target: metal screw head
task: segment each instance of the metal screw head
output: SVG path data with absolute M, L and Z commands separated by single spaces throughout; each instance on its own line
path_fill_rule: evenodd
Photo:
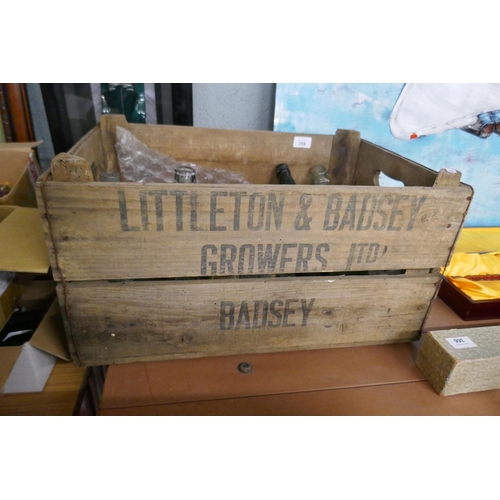
M 251 372 L 253 368 L 251 364 L 246 362 L 243 362 L 238 365 L 238 369 L 241 373 L 246 374 L 250 373 Z

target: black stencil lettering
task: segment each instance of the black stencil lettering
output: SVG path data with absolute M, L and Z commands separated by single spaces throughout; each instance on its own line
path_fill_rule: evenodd
M 255 257 L 255 246 L 250 244 L 246 244 L 241 246 L 239 251 L 238 270 L 238 274 L 243 274 L 244 272 L 245 253 L 248 249 L 248 265 L 247 269 L 249 274 L 253 274 Z
M 340 211 L 342 204 L 343 199 L 341 195 L 337 194 L 331 194 L 328 198 L 327 208 L 326 209 L 323 230 L 335 230 L 338 226 L 340 218 Z M 331 222 L 330 220 L 333 214 L 333 219 Z
M 229 194 L 230 196 L 235 198 L 234 214 L 233 223 L 233 230 L 235 231 L 239 231 L 240 229 L 241 207 L 241 199 L 243 196 L 247 196 L 247 192 L 230 192 Z
M 183 231 L 183 197 L 187 196 L 188 193 L 185 191 L 171 191 L 170 194 L 176 198 L 176 231 Z
M 254 231 L 261 230 L 264 224 L 265 204 L 265 196 L 261 193 L 254 193 L 250 195 L 249 201 L 248 216 L 247 226 L 250 230 Z M 256 208 L 255 210 L 256 201 L 258 198 L 258 204 L 257 223 L 254 222 Z
M 217 247 L 214 245 L 204 245 L 201 250 L 201 267 L 200 271 L 202 276 L 207 276 L 208 266 L 210 269 L 210 275 L 215 276 L 217 272 L 217 265 L 215 261 L 208 262 L 208 251 L 211 251 L 211 256 L 217 255 Z
M 353 263 L 354 253 L 356 248 L 356 244 L 355 243 L 351 244 L 346 267 L 346 271 L 348 271 L 351 269 L 352 261 Z
M 287 257 L 287 251 L 292 248 L 296 248 L 298 244 L 283 244 L 282 247 L 282 252 L 280 262 L 280 272 L 285 272 L 285 266 L 287 262 L 291 262 L 294 260 L 291 258 Z
M 220 275 L 228 274 L 232 275 L 235 274 L 234 271 L 233 263 L 236 259 L 237 253 L 237 249 L 235 245 L 225 244 L 221 244 L 220 263 Z M 230 252 L 230 256 L 228 258 L 227 254 L 228 250 Z M 227 267 L 227 273 L 225 272 Z
M 118 190 L 118 196 L 119 208 L 121 227 L 122 231 L 126 232 L 131 231 L 140 231 L 140 228 L 136 226 L 128 226 L 128 218 L 125 192 L 122 190 Z
M 281 248 L 281 244 L 277 244 L 275 248 L 273 254 L 273 244 L 267 244 L 264 252 L 264 244 L 257 244 L 258 268 L 258 273 L 265 273 L 267 268 L 269 273 L 273 273 L 275 269 L 277 262 L 278 256 L 280 252 Z
M 204 230 L 202 228 L 198 226 L 197 221 L 198 201 L 197 192 L 193 191 L 190 194 L 190 203 L 191 207 L 190 216 L 190 227 L 191 231 L 200 231 Z
M 381 209 L 386 201 L 388 205 L 392 205 L 393 201 L 392 196 L 386 195 L 379 199 L 376 210 L 376 214 L 381 216 L 381 222 L 373 222 L 373 230 L 384 230 L 386 226 L 387 222 L 387 212 Z
M 268 308 L 269 306 L 267 301 L 261 300 L 256 300 L 254 303 L 254 313 L 252 325 L 253 328 L 259 328 L 267 326 L 267 322 Z M 262 306 L 262 313 L 260 318 L 259 315 L 260 312 Z
M 281 228 L 284 206 L 285 196 L 284 192 L 279 194 L 279 203 L 277 202 L 275 193 L 270 193 L 268 196 L 268 200 L 266 220 L 266 225 L 265 230 L 269 231 L 271 227 L 271 218 L 274 218 L 275 227 L 278 232 Z
M 366 195 L 363 200 L 361 212 L 359 217 L 358 222 L 356 229 L 359 231 L 362 231 L 370 229 L 377 204 L 377 196 Z M 371 200 L 371 205 L 369 209 L 367 209 L 368 203 Z M 367 217 L 365 222 L 365 216 Z
M 369 247 L 368 254 L 366 259 L 366 263 L 375 263 L 378 257 L 379 249 L 380 249 L 380 245 L 376 243 L 372 243 Z
M 139 194 L 140 202 L 141 214 L 142 228 L 144 231 L 148 231 L 149 229 L 148 211 L 147 194 L 146 192 L 140 191 Z
M 360 249 L 359 250 L 357 262 L 358 264 L 362 263 L 362 260 L 365 248 L 369 245 L 366 243 L 361 243 L 356 246 Z
M 356 204 L 356 195 L 351 195 L 339 228 L 339 230 L 343 230 L 344 226 L 348 226 L 349 230 L 351 231 L 355 229 Z
M 329 252 L 330 250 L 330 245 L 326 243 L 322 243 L 317 246 L 316 250 L 315 255 L 316 260 L 321 263 L 322 267 L 322 271 L 325 271 L 327 268 L 327 260 L 321 255 L 322 251 Z
M 408 194 L 403 196 L 396 196 L 395 199 L 391 213 L 391 214 L 387 229 L 389 231 L 399 231 L 401 230 L 401 226 L 394 226 L 396 217 L 402 215 L 404 211 L 398 209 L 399 202 L 402 200 L 408 199 L 409 198 Z
M 236 330 L 242 327 L 242 325 L 247 329 L 251 328 L 250 320 L 249 315 L 248 305 L 247 301 L 242 301 L 241 304 L 235 328 Z
M 235 306 L 234 302 L 230 301 L 221 301 L 220 314 L 220 330 L 227 330 L 231 329 L 234 325 L 234 316 Z
M 313 200 L 312 195 L 308 194 L 302 194 L 300 198 L 300 206 L 301 208 L 295 220 L 294 225 L 295 230 L 310 230 L 310 225 L 312 218 L 307 215 L 307 211 L 311 204 Z
M 283 319 L 283 327 L 296 327 L 295 323 L 288 323 L 288 319 L 290 315 L 291 316 L 295 314 L 295 309 L 291 308 L 291 304 L 300 301 L 297 299 L 286 299 L 285 301 L 285 305 Z
M 169 194 L 168 191 L 150 191 L 149 194 L 155 196 L 155 205 L 156 221 L 157 231 L 160 232 L 164 230 L 163 221 L 163 202 L 162 200 L 163 196 L 167 196 Z
M 217 226 L 216 220 L 216 216 L 219 212 L 220 214 L 224 213 L 224 208 L 217 208 L 217 197 L 223 197 L 227 196 L 228 192 L 211 192 L 210 201 L 210 231 L 226 231 L 226 226 Z
M 278 299 L 274 299 L 270 304 L 269 311 L 276 319 L 276 321 L 268 321 L 268 327 L 275 328 L 273 327 L 278 327 L 281 325 L 282 315 L 281 311 L 277 310 L 275 306 L 283 307 L 283 302 Z
M 307 304 L 307 300 L 305 299 L 301 299 L 301 302 L 303 317 L 301 326 L 307 326 L 307 320 L 312 308 L 316 298 L 312 298 L 309 302 L 309 304 Z
M 416 197 L 413 197 L 411 203 L 411 214 L 410 219 L 408 223 L 407 230 L 410 231 L 413 229 L 414 223 L 417 216 L 420 210 L 420 209 L 426 200 L 427 196 L 422 196 L 418 202 Z
M 312 258 L 313 250 L 313 246 L 310 244 L 299 244 L 298 248 L 296 265 L 295 272 L 299 272 L 302 270 L 306 272 L 308 269 L 308 261 Z M 307 253 L 304 257 L 304 250 Z

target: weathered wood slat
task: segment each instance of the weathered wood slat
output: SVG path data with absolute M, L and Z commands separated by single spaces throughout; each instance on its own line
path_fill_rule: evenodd
M 434 184 L 434 187 L 442 188 L 443 187 L 456 187 L 460 185 L 461 173 L 453 169 L 444 168 L 439 171 Z
M 188 161 L 207 168 L 221 168 L 244 174 L 246 180 L 253 184 L 277 184 L 274 167 L 281 163 L 287 163 L 297 184 L 310 184 L 310 168 L 319 164 L 328 166 L 332 143 L 332 135 L 282 133 L 278 132 L 226 130 L 191 127 L 129 124 L 127 128 L 142 142 L 148 146 L 179 161 Z M 310 148 L 294 148 L 294 137 L 305 137 L 311 138 Z
M 125 117 L 122 115 L 102 115 L 100 122 L 100 127 L 102 138 L 102 142 L 104 154 L 104 171 L 108 172 L 119 171 L 117 156 L 115 147 L 116 141 L 116 126 L 127 128 L 128 124 Z
M 328 171 L 331 185 L 351 185 L 353 183 L 360 144 L 360 132 L 352 130 L 344 130 L 337 130 L 333 139 Z
M 51 224 L 45 219 L 57 256 L 51 252 L 55 278 L 70 281 L 108 279 L 152 278 L 238 274 L 259 274 L 433 268 L 446 263 L 462 223 L 471 190 L 466 186 L 445 189 L 418 188 L 402 191 L 398 188 L 335 186 L 207 186 L 151 185 L 90 183 L 75 184 L 47 182 L 40 187 L 49 201 L 46 209 L 51 215 Z
M 71 337 L 80 363 L 87 365 L 245 353 L 296 350 L 408 341 L 418 338 L 429 304 L 435 293 L 439 277 L 434 275 L 425 277 L 381 276 L 319 277 L 252 279 L 231 279 L 110 283 L 106 282 L 66 283 L 66 296 L 60 283 L 58 293 L 71 327 Z
M 354 185 L 360 185 L 373 186 L 373 179 L 376 171 L 380 171 L 392 178 L 402 181 L 406 187 L 421 186 L 432 187 L 436 179 L 436 172 L 383 148 L 362 140 L 360 145 L 354 180 Z

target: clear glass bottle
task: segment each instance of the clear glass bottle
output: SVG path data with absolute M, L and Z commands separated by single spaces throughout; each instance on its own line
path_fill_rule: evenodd
M 115 171 L 111 171 L 113 172 L 101 172 L 99 178 L 100 182 L 120 182 L 120 173 Z
M 328 173 L 325 167 L 321 165 L 314 166 L 310 170 L 310 180 L 311 184 L 316 185 L 329 185 L 330 181 L 328 175 Z
M 196 172 L 192 167 L 186 166 L 175 167 L 174 181 L 177 183 L 196 183 Z
M 290 169 L 288 165 L 283 163 L 276 166 L 276 175 L 279 183 L 282 184 L 296 184 L 291 174 Z

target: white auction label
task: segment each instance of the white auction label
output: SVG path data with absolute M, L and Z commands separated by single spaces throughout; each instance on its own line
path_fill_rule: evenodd
M 295 138 L 294 136 L 293 147 L 296 148 L 311 148 L 312 141 L 312 137 L 300 137 L 296 136 Z
M 445 338 L 453 347 L 457 349 L 478 347 L 477 346 L 469 337 L 465 336 L 462 337 L 449 338 Z

